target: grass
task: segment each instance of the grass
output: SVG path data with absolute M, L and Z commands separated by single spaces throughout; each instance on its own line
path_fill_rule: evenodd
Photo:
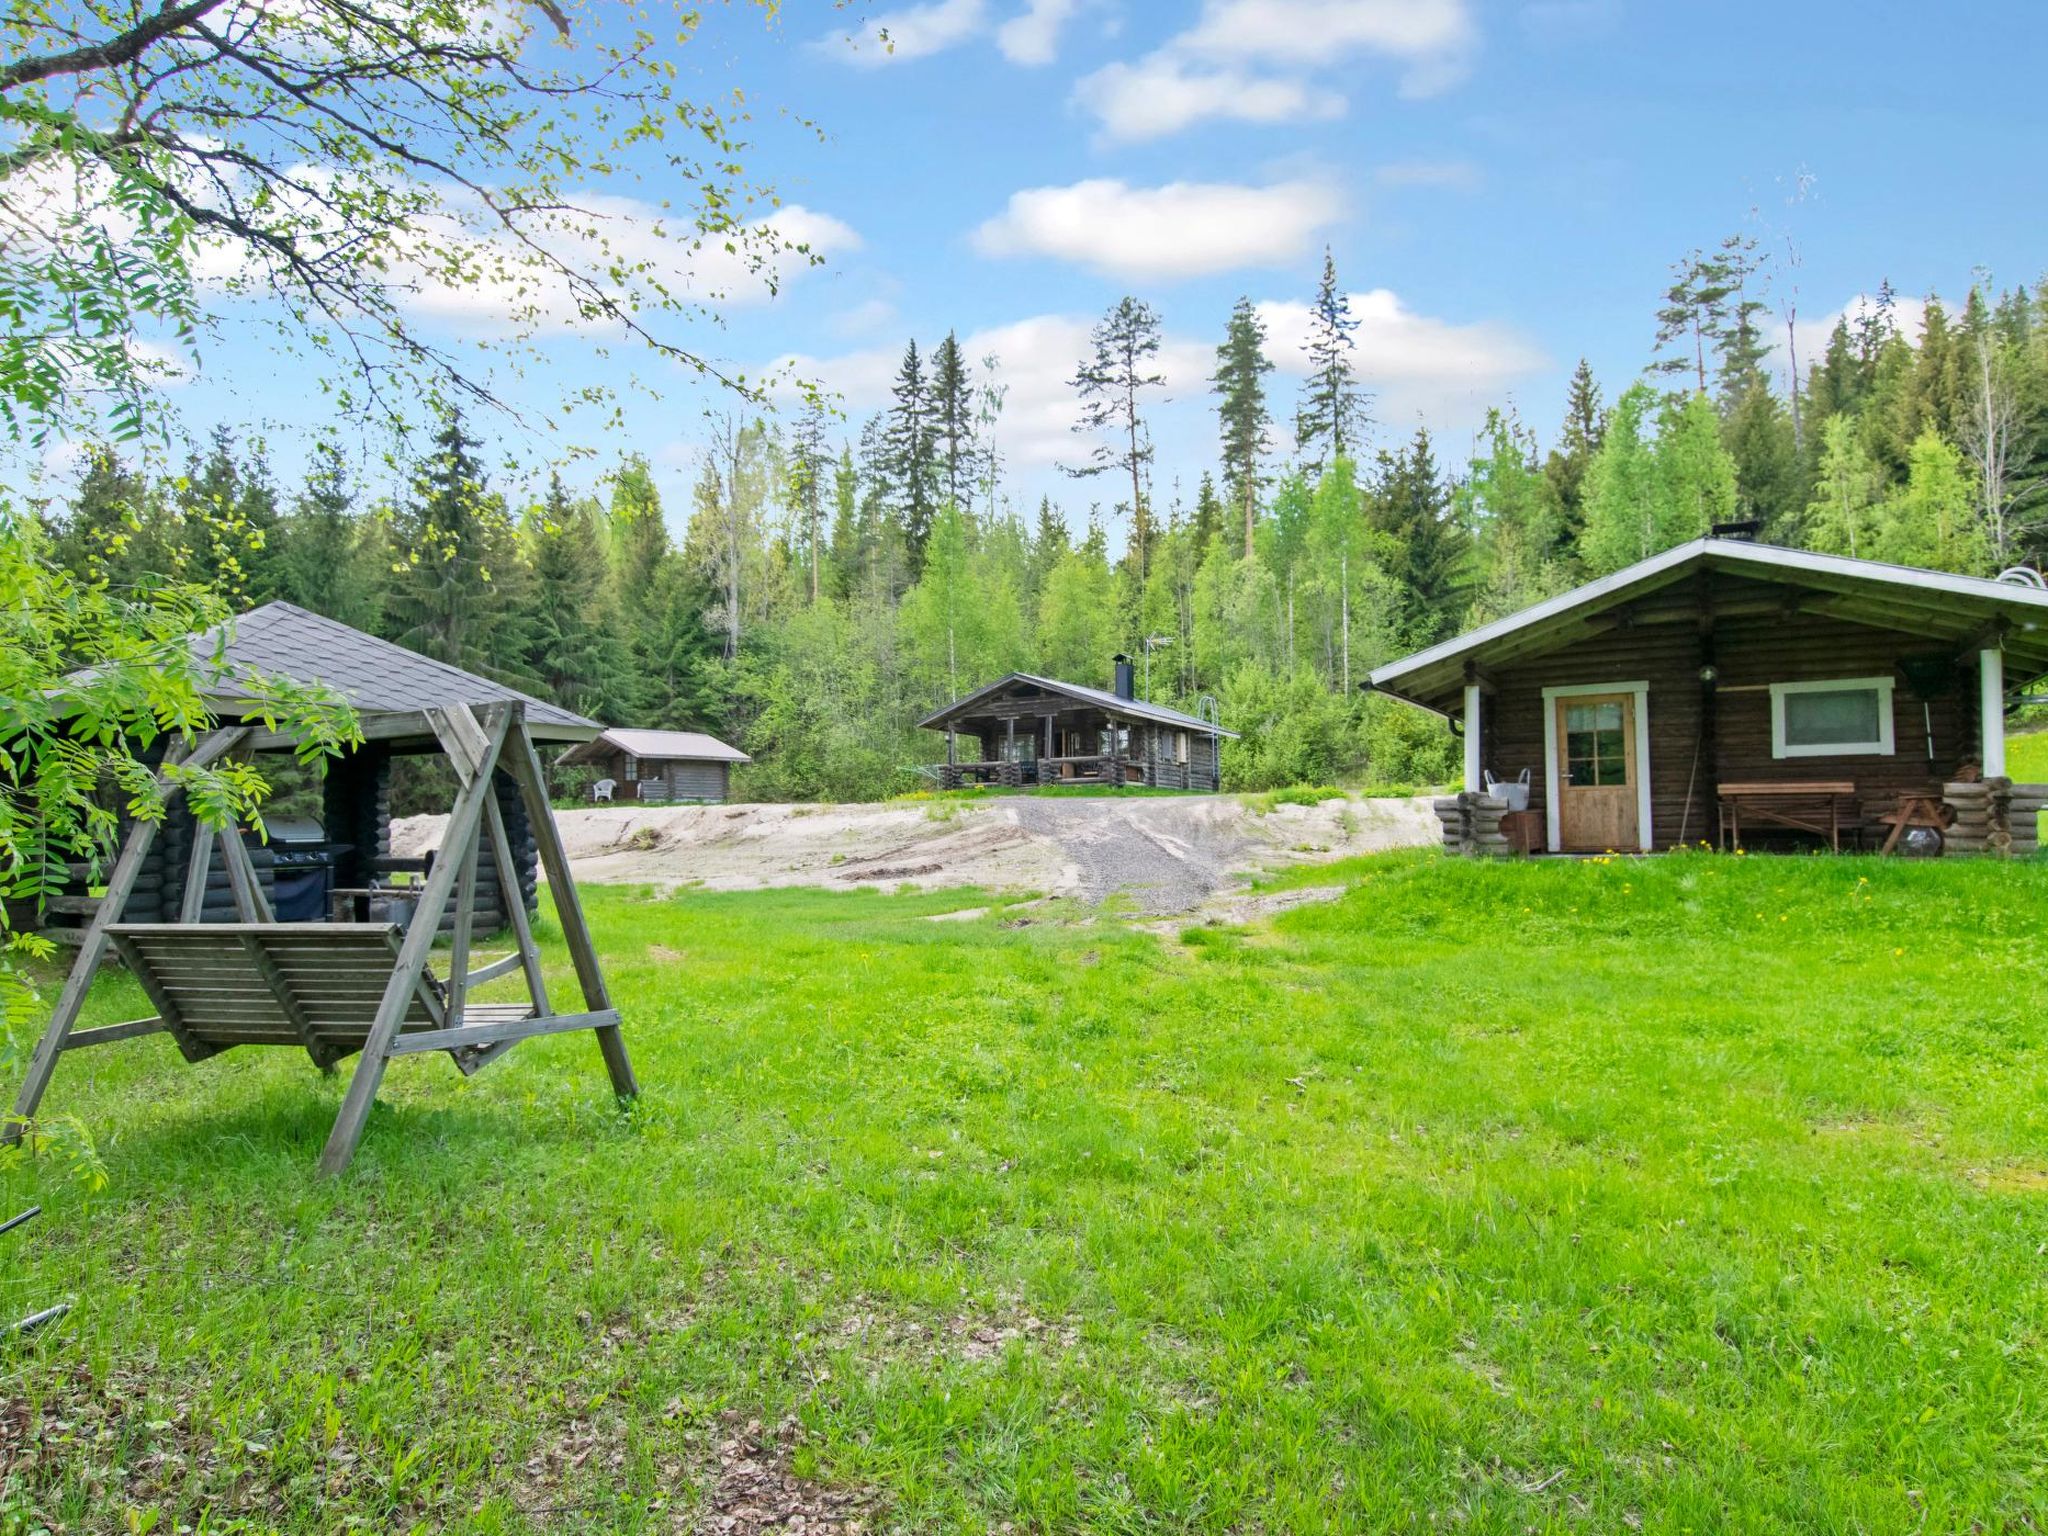
M 576 1037 L 531 1043 L 468 1082 L 438 1059 L 395 1064 L 351 1174 L 323 1184 L 310 1171 L 341 1091 L 287 1051 L 240 1051 L 188 1068 L 161 1039 L 82 1053 L 61 1070 L 52 1102 L 98 1128 L 112 1182 L 96 1195 L 36 1164 L 0 1171 L 3 1209 L 45 1203 L 38 1228 L 8 1237 L 7 1306 L 75 1296 L 71 1318 L 9 1363 L 0 1420 L 0 1528 L 258 1530 L 673 1531 L 703 1516 L 751 1419 L 797 1477 L 872 1500 L 880 1524 L 908 1531 L 1946 1531 L 2038 1528 L 2048 1514 L 2048 1085 L 2048 865 L 1702 856 L 1492 864 L 1394 855 L 1289 875 L 1350 892 L 1252 929 L 1196 928 L 1181 939 L 1004 903 L 966 922 L 926 919 L 991 899 L 977 894 L 587 892 L 646 1096 L 630 1115 L 609 1105 L 594 1044 Z M 130 982 L 109 976 L 91 1002 L 95 1022 L 141 1011 Z
M 2010 735 L 2007 742 L 2007 768 L 2010 777 L 2019 782 L 2035 783 L 2048 782 L 2048 729 L 2037 729 L 2028 732 Z

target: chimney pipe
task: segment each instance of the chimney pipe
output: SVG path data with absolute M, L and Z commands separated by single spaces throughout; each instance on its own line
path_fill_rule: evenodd
M 1135 700 L 1135 668 L 1132 658 L 1126 654 L 1118 653 L 1113 657 L 1114 667 L 1114 685 L 1113 690 L 1118 697 L 1127 700 Z

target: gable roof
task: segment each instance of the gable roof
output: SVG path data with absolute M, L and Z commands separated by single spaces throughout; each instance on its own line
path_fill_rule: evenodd
M 566 709 L 280 600 L 263 605 L 228 622 L 224 654 L 230 675 L 215 681 L 212 690 L 223 713 L 234 714 L 237 701 L 249 696 L 232 681 L 235 672 L 252 672 L 326 686 L 344 695 L 364 720 L 366 734 L 374 734 L 372 716 L 414 713 L 429 708 L 517 701 L 524 703 L 529 734 L 541 741 L 585 741 L 599 732 L 599 724 Z M 218 627 L 193 636 L 194 653 L 210 660 L 223 636 Z
M 601 756 L 607 747 L 647 760 L 667 761 L 682 760 L 746 763 L 753 761 L 749 755 L 708 734 L 689 731 L 606 727 L 595 739 L 564 754 L 563 762 L 585 762 Z
M 1982 635 L 1988 626 L 2003 623 L 2009 682 L 2014 688 L 2048 671 L 2048 592 L 2028 585 L 1723 538 L 1699 538 L 1372 671 L 1372 687 L 1429 707 L 1463 687 L 1466 663 L 1484 664 L 1504 651 L 1523 656 L 1573 642 L 1586 622 L 1706 569 L 1818 593 L 1802 607 L 1835 618 L 1963 645 Z
M 970 711 L 973 706 L 1021 682 L 1132 719 L 1137 719 L 1234 739 L 1238 735 L 1213 723 L 1165 706 L 1125 698 L 1110 691 L 1022 672 L 1013 672 L 946 705 L 918 723 L 923 728 L 938 728 L 948 719 Z

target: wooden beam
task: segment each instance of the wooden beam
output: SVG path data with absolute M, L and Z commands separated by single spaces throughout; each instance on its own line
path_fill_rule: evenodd
M 347 1167 L 360 1138 L 391 1050 L 419 983 L 458 873 L 458 861 L 441 859 L 430 873 L 368 1035 L 318 1167 L 322 1175 L 334 1176 Z M 470 837 L 483 813 L 483 801 L 492 793 L 489 771 L 478 772 L 458 795 L 447 828 L 445 843 L 460 847 Z M 501 752 L 516 709 L 511 705 L 493 706 L 487 737 L 486 770 Z
M 465 984 L 470 987 L 478 986 L 506 975 L 520 968 L 524 957 L 515 951 L 465 974 Z
M 469 956 L 473 931 L 477 880 L 478 847 L 484 820 L 479 816 L 461 853 L 456 890 L 451 955 L 448 968 L 448 994 L 447 1011 L 451 1024 L 461 1024 L 468 981 Z M 486 796 L 494 801 L 495 791 L 486 783 Z
M 569 864 L 547 797 L 538 757 L 522 721 L 517 722 L 504 754 L 511 772 L 519 784 L 525 806 L 587 1010 L 596 1013 L 610 1010 L 612 1005 Z M 614 1093 L 621 1098 L 638 1097 L 638 1087 L 619 1025 L 615 1023 L 595 1027 Z
M 107 929 L 124 909 L 138 879 L 159 826 L 155 820 L 137 820 L 109 876 L 106 896 L 81 941 L 78 953 L 43 1034 L 33 1052 L 15 1103 L 13 1116 L 0 1130 L 0 1145 L 18 1144 L 40 1105 L 108 946 Z M 202 768 L 244 739 L 248 733 L 239 726 L 213 731 L 187 756 L 180 742 L 168 748 L 163 770 L 187 766 Z M 165 790 L 167 809 L 182 789 L 170 783 Z
M 399 1036 L 390 1047 L 393 1055 L 418 1054 L 435 1051 L 458 1051 L 493 1045 L 506 1045 L 537 1036 L 619 1026 L 620 1016 L 616 1008 L 564 1015 L 546 1015 L 481 1023 L 432 1031 L 417 1031 Z
M 65 1042 L 63 1050 L 72 1051 L 165 1031 L 165 1024 L 160 1016 L 145 1018 L 73 1032 Z
M 275 915 L 261 889 L 261 885 L 239 828 L 232 828 L 220 840 L 239 919 L 245 922 L 275 922 Z

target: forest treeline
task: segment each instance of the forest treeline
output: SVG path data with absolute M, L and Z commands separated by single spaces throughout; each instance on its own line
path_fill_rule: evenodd
M 1750 520 L 1773 542 L 1984 575 L 2041 557 L 2048 467 L 2048 284 L 1999 294 L 1980 284 L 1954 312 L 1930 296 L 1913 327 L 1887 290 L 1835 324 L 1819 357 L 1801 360 L 1755 243 L 1739 236 L 1676 264 L 1647 369 L 1610 398 L 1582 360 L 1572 378 L 1564 418 L 1546 444 L 1506 405 L 1492 411 L 1467 461 L 1449 464 L 1426 429 L 1396 443 L 1376 436 L 1348 303 L 1326 258 L 1298 400 L 1275 398 L 1267 337 L 1249 300 L 1232 310 L 1215 354 L 1216 461 L 1187 494 L 1158 499 L 1148 416 L 1160 393 L 1161 317 L 1134 297 L 1107 312 L 1077 368 L 1074 479 L 1088 510 L 1015 506 L 1004 477 L 1000 360 L 967 358 L 955 336 L 906 348 L 887 408 L 854 430 L 815 400 L 785 421 L 738 412 L 715 414 L 679 542 L 644 457 L 627 453 L 593 495 L 493 481 L 467 424 L 450 414 L 399 495 L 366 497 L 334 444 L 315 444 L 302 485 L 278 485 L 260 445 L 220 428 L 182 474 L 149 476 L 108 449 L 93 449 L 72 497 L 42 514 L 57 559 L 118 586 L 171 577 L 209 584 L 242 607 L 281 597 L 613 723 L 710 729 L 754 754 L 736 791 L 761 799 L 868 799 L 915 787 L 937 747 L 913 722 L 945 699 L 1018 668 L 1102 685 L 1113 653 L 1138 655 L 1150 697 L 1187 708 L 1211 694 L 1240 739 L 1225 748 L 1226 784 L 1250 789 L 1302 781 L 1437 782 L 1454 770 L 1442 725 L 1362 687 L 1372 665 L 1730 522 Z

